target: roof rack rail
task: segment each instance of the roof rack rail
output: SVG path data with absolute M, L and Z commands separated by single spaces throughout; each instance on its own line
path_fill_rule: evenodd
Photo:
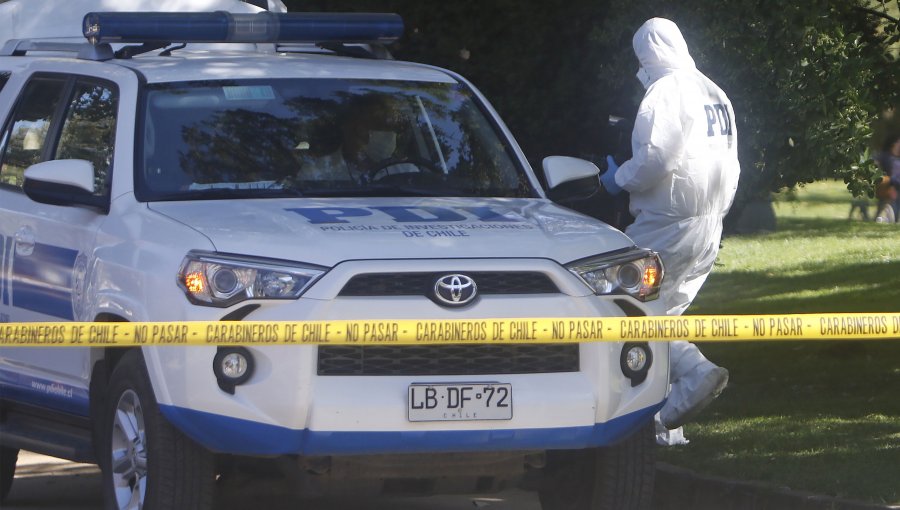
M 387 46 L 383 44 L 369 43 L 352 43 L 333 42 L 313 43 L 277 43 L 274 50 L 279 53 L 327 53 L 339 56 L 345 56 L 357 58 L 381 60 L 393 60 L 394 58 Z
M 42 41 L 28 39 L 10 39 L 0 50 L 0 56 L 23 56 L 30 52 L 75 53 L 77 58 L 86 60 L 103 61 L 114 58 L 114 52 L 109 44 L 103 44 L 93 45 L 86 42 Z

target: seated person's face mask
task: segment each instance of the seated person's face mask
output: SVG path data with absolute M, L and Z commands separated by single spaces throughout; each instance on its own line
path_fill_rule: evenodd
M 370 131 L 367 143 L 363 151 L 370 161 L 377 162 L 390 158 L 396 148 L 397 134 L 392 131 Z

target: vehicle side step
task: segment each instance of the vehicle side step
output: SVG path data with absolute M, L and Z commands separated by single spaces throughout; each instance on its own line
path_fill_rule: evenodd
M 90 427 L 90 421 L 86 418 L 51 412 L 41 409 L 35 409 L 29 406 L 8 402 L 2 402 L 2 419 L 0 419 L 0 442 L 4 446 L 84 463 L 96 463 Z

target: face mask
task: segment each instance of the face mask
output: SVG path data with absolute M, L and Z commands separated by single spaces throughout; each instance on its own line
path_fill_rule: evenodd
M 394 153 L 396 147 L 397 133 L 390 131 L 369 131 L 369 140 L 363 151 L 370 161 L 377 162 L 387 159 Z
M 650 78 L 646 70 L 642 67 L 640 67 L 636 74 L 637 78 L 641 83 L 646 90 L 651 83 Z

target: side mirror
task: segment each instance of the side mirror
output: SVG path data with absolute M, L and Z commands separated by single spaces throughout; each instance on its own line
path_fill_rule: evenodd
M 599 175 L 600 171 L 596 165 L 589 161 L 572 157 L 562 156 L 550 156 L 543 159 L 542 165 L 548 186 L 551 189 L 563 183 L 571 181 L 595 176 Z
M 63 206 L 86 206 L 105 210 L 105 198 L 94 195 L 94 172 L 92 163 L 85 160 L 69 159 L 42 162 L 31 166 L 25 170 L 23 190 L 29 198 L 37 202 Z

